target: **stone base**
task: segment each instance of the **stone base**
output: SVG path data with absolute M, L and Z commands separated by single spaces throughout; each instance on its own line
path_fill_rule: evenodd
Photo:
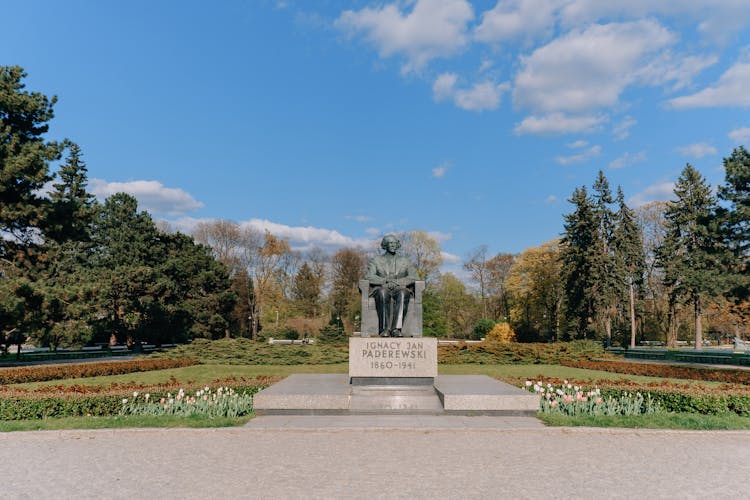
M 536 414 L 539 404 L 539 396 L 522 389 L 514 387 L 486 376 L 443 375 L 435 377 L 433 385 L 351 385 L 346 374 L 294 374 L 254 396 L 254 410 L 259 415 L 321 415 L 394 414 L 532 416 Z

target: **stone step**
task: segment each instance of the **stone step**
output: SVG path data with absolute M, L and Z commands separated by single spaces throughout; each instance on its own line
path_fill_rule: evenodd
M 415 414 L 442 414 L 443 408 L 439 397 L 433 386 L 379 386 L 352 386 L 351 391 L 351 398 L 349 408 L 351 414 L 375 413 L 380 414 L 396 414 L 400 413 Z
M 388 414 L 534 416 L 538 408 L 539 396 L 498 381 L 486 376 L 460 375 L 444 375 L 436 377 L 433 385 L 350 385 L 348 375 L 338 374 L 294 374 L 254 396 L 254 407 L 257 415 L 327 415 Z

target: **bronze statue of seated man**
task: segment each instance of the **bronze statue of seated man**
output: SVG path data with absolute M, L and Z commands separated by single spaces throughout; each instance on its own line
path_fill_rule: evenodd
M 401 245 L 400 241 L 394 235 L 387 235 L 382 239 L 381 246 L 386 252 L 382 255 L 376 256 L 370 260 L 365 278 L 370 281 L 371 289 L 370 295 L 374 297 L 378 319 L 378 331 L 380 336 L 389 336 L 400 337 L 404 319 L 408 310 L 409 302 L 414 293 L 414 284 L 418 277 L 412 263 L 405 257 L 396 254 Z

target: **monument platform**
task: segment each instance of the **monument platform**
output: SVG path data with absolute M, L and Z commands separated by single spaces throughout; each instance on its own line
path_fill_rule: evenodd
M 482 375 L 437 375 L 432 384 L 407 384 L 359 385 L 351 384 L 349 374 L 294 374 L 256 394 L 254 398 L 254 410 L 259 415 L 366 415 L 370 414 L 397 415 L 480 415 L 507 416 L 532 416 L 537 413 L 539 402 L 538 395 Z

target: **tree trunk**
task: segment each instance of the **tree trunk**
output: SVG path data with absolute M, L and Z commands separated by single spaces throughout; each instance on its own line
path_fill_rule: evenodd
M 607 316 L 605 319 L 604 328 L 605 326 L 606 338 L 606 347 L 610 347 L 612 345 L 611 326 L 611 317 Z
M 635 306 L 635 297 L 633 281 L 631 276 L 629 285 L 630 313 L 631 330 L 631 334 L 630 347 L 634 348 L 636 344 L 636 329 Z
M 701 301 L 699 296 L 696 296 L 694 300 L 695 326 L 695 350 L 701 350 L 703 346 L 702 334 Z
M 678 328 L 677 323 L 677 317 L 676 304 L 674 300 L 670 299 L 669 304 L 668 316 L 667 339 L 667 348 L 676 348 L 677 344 L 677 332 Z

